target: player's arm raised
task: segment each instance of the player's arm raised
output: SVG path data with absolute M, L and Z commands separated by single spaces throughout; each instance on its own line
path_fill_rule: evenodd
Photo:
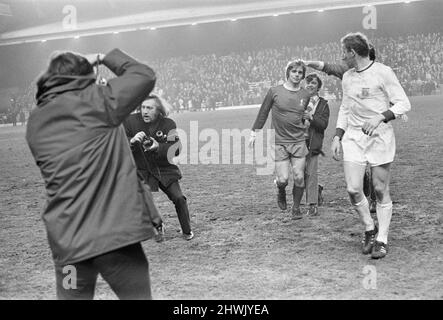
M 322 61 L 317 61 L 314 60 L 310 61 L 303 61 L 305 65 L 318 71 L 324 72 L 328 75 L 338 77 L 336 78 L 342 79 L 344 74 L 349 68 L 341 64 L 335 63 L 329 63 Z

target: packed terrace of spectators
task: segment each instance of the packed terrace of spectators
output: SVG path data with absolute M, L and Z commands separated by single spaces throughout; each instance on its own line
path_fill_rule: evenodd
M 238 53 L 233 53 L 223 56 L 215 54 L 172 58 L 154 61 L 150 64 L 158 71 L 157 91 L 177 109 L 182 108 L 186 109 L 191 108 L 196 109 L 217 106 L 228 106 L 257 104 L 261 103 L 269 87 L 284 82 L 284 69 L 288 61 L 299 58 L 306 60 L 320 60 L 340 63 L 341 49 L 338 41 L 311 46 L 303 46 L 274 48 Z M 372 40 L 376 50 L 377 60 L 393 68 L 408 95 L 428 95 L 438 93 L 440 84 L 443 83 L 443 40 L 440 32 L 431 34 L 392 38 L 376 38 Z M 332 77 L 321 75 L 324 81 L 323 94 L 332 99 L 341 99 L 341 86 L 340 81 Z M 314 72 L 311 68 L 308 72 Z
M 155 91 L 168 101 L 176 111 L 189 110 L 212 109 L 218 107 L 257 104 L 261 103 L 269 87 L 284 82 L 284 70 L 287 62 L 294 59 L 317 60 L 340 63 L 341 49 L 338 41 L 310 46 L 302 46 L 273 48 L 229 54 L 223 56 L 215 54 L 168 58 L 147 62 L 155 69 L 158 79 Z M 431 33 L 392 38 L 377 38 L 371 39 L 376 49 L 377 60 L 393 68 L 406 92 L 410 96 L 436 94 L 441 93 L 440 86 L 443 82 L 443 41 L 441 33 Z M 19 115 L 22 109 L 29 110 L 34 102 L 35 85 L 30 85 L 14 98 L 14 107 L 11 107 L 9 115 L 13 117 Z M 320 74 L 325 83 L 321 93 L 329 99 L 341 99 L 340 80 Z M 115 76 L 106 67 L 100 67 L 100 75 L 107 80 Z M 309 68 L 307 73 L 315 71 Z M 3 123 L 7 119 L 3 116 Z

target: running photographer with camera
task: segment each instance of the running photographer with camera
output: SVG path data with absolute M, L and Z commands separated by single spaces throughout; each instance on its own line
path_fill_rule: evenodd
M 131 114 L 124 123 L 126 132 L 136 164 L 138 173 L 146 184 L 150 187 L 151 191 L 158 191 L 160 188 L 174 204 L 180 224 L 182 230 L 183 238 L 190 241 L 194 236 L 191 229 L 189 212 L 186 199 L 181 190 L 179 182 L 182 176 L 178 167 L 172 163 L 172 157 L 179 155 L 180 143 L 178 135 L 176 131 L 176 125 L 174 121 L 167 117 L 168 111 L 165 102 L 158 96 L 151 94 L 142 102 L 139 113 Z M 164 237 L 159 237 L 156 241 L 162 241 Z

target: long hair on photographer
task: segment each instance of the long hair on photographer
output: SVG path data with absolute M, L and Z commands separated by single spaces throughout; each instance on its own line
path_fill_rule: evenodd
M 168 117 L 169 114 L 172 109 L 172 106 L 164 99 L 158 95 L 156 94 L 152 94 L 152 93 L 143 101 L 151 100 L 155 100 L 156 102 L 157 109 L 158 115 L 164 117 Z M 138 109 L 140 112 L 140 110 L 141 105 Z

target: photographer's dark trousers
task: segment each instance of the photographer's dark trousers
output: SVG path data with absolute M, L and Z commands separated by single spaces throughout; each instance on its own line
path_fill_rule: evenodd
M 56 266 L 56 276 L 57 298 L 60 300 L 89 300 L 93 299 L 98 273 L 108 283 L 119 299 L 126 300 L 152 300 L 149 273 L 149 264 L 142 247 L 140 243 L 136 243 L 98 256 L 93 258 L 66 266 Z
M 182 192 L 178 181 L 175 181 L 166 187 L 161 183 L 159 183 L 159 188 L 167 195 L 170 200 L 174 203 L 181 228 L 183 233 L 190 234 L 191 230 L 190 219 L 189 212 L 186 199 Z
M 306 204 L 314 204 L 318 205 L 319 186 L 318 183 L 318 160 L 319 156 L 317 155 L 308 154 L 306 157 L 305 180 Z

